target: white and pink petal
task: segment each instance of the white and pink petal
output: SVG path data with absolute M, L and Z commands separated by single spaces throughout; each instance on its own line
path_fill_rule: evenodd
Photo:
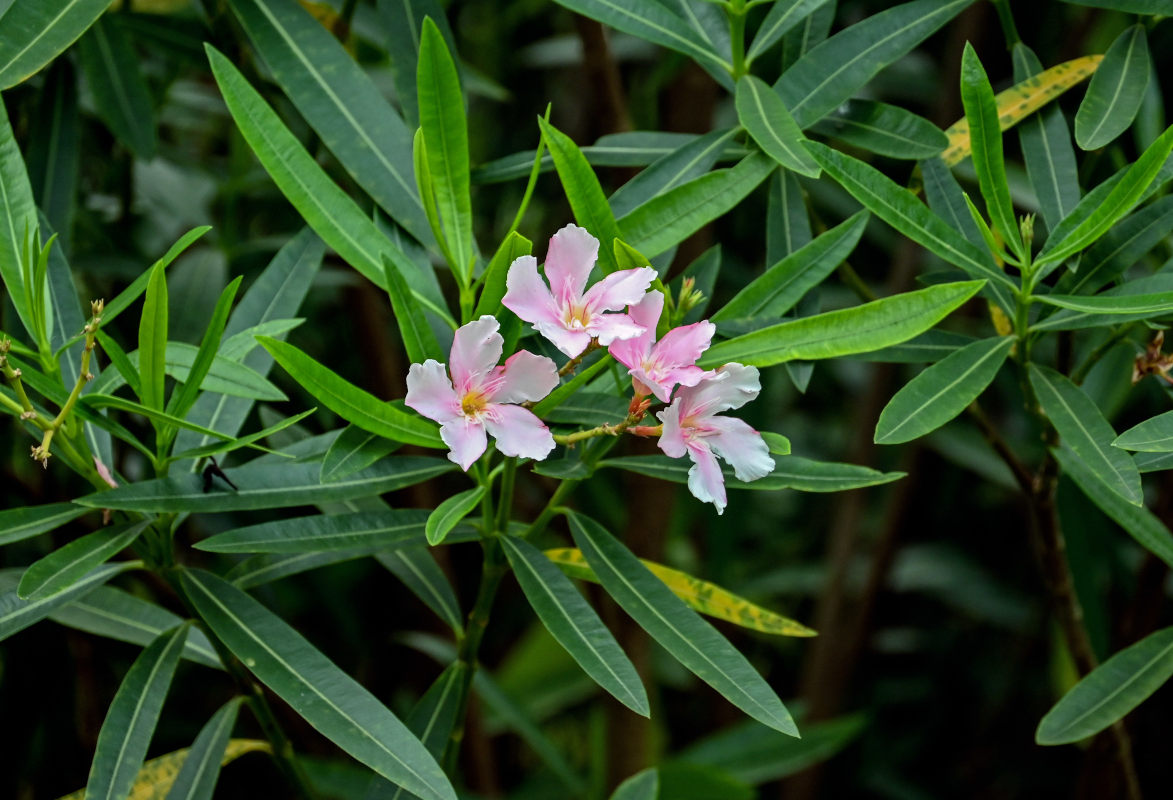
M 769 449 L 759 432 L 741 419 L 721 416 L 707 419 L 707 426 L 711 432 L 704 440 L 714 452 L 732 466 L 738 480 L 751 481 L 764 477 L 772 472 L 776 464 L 770 456 Z
M 440 429 L 441 438 L 450 448 L 448 458 L 466 471 L 487 450 L 487 439 L 485 427 L 480 421 L 470 417 L 461 416 L 443 424 Z
M 461 395 L 478 388 L 488 376 L 502 355 L 503 339 L 499 332 L 499 321 L 491 315 L 485 315 L 462 326 L 455 332 L 449 363 L 454 388 Z
M 560 306 L 565 306 L 580 298 L 598 256 L 599 242 L 587 230 L 570 223 L 554 234 L 549 243 L 545 265 L 545 273 L 554 297 Z
M 461 402 L 453 387 L 443 364 L 429 358 L 422 364 L 411 364 L 406 381 L 407 385 L 405 404 L 422 415 L 437 422 L 444 423 L 461 416 Z
M 507 290 L 502 300 L 502 304 L 511 310 L 521 319 L 532 324 L 547 323 L 559 324 L 561 319 L 557 302 L 550 290 L 538 273 L 536 259 L 531 256 L 521 256 L 513 262 L 507 274 L 506 282 Z
M 553 436 L 546 425 L 529 410 L 519 406 L 490 404 L 483 417 L 485 426 L 496 441 L 497 449 L 506 456 L 524 457 L 540 461 L 545 459 L 555 447 Z
M 557 368 L 550 358 L 522 350 L 507 359 L 501 369 L 495 390 L 488 398 L 491 402 L 502 403 L 516 403 L 538 401 L 547 396 L 559 383 Z

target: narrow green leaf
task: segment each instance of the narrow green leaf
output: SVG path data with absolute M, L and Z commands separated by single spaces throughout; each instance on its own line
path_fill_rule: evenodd
M 609 199 L 610 206 L 617 217 L 623 217 L 650 200 L 708 172 L 714 166 L 738 135 L 738 128 L 728 128 L 711 132 L 686 143 L 677 149 L 660 158 L 614 192 Z
M 650 767 L 626 779 L 617 787 L 610 797 L 610 800 L 658 800 L 660 788 L 659 773 L 656 768 Z M 773 9 L 784 8 L 786 4 L 776 4 Z
M 153 520 L 147 520 L 140 522 L 111 526 L 80 537 L 36 561 L 26 569 L 16 590 L 20 599 L 31 600 L 47 597 L 66 589 L 83 578 L 93 569 L 132 544 Z
M 1169 565 L 1173 567 L 1173 533 L 1148 509 L 1125 500 L 1114 487 L 1110 487 L 1101 476 L 1070 450 L 1066 448 L 1053 448 L 1052 452 L 1058 462 L 1063 473 L 1071 478 L 1083 493 L 1110 518 L 1122 527 L 1137 543 Z
M 811 142 L 807 148 L 826 171 L 863 205 L 894 228 L 950 263 L 959 267 L 972 277 L 988 280 L 990 289 L 1004 309 L 1013 309 L 1012 294 L 1016 289 L 1014 282 L 994 265 L 989 253 L 978 248 L 920 202 L 910 193 L 869 165 L 818 143 Z
M 205 493 L 202 475 L 189 474 L 135 483 L 84 496 L 75 501 L 85 506 L 139 511 L 206 512 L 292 507 L 371 496 L 418 483 L 452 470 L 456 466 L 445 460 L 410 456 L 394 456 L 346 478 L 323 485 L 318 480 L 319 467 L 316 463 L 246 466 L 224 470 L 230 480 L 240 488 L 235 490 L 217 480 L 212 481 Z
M 817 285 L 847 258 L 858 242 L 869 219 L 868 211 L 861 211 L 784 258 L 738 292 L 730 301 L 710 318 L 717 324 L 724 320 L 759 317 L 778 317 L 790 310 L 810 289 Z
M 775 693 L 743 656 L 725 638 L 681 601 L 626 548 L 592 519 L 570 512 L 569 518 L 574 539 L 606 590 L 630 616 L 683 665 L 753 718 L 781 732 L 798 737 L 798 730 L 791 716 Z
M 56 503 L 44 505 L 21 507 L 0 511 L 0 545 L 23 540 L 55 529 L 87 512 L 86 510 L 71 503 Z
M 813 125 L 812 130 L 825 136 L 838 138 L 854 146 L 888 157 L 902 159 L 926 159 L 939 155 L 948 145 L 948 139 L 938 127 L 926 119 L 900 107 L 865 99 L 850 99 L 833 113 Z
M 174 390 L 167 408 L 168 413 L 180 417 L 184 417 L 196 400 L 204 379 L 208 374 L 216 357 L 231 308 L 242 279 L 237 276 L 221 293 L 206 328 L 186 381 L 178 388 Z
M 654 198 L 619 220 L 623 240 L 646 255 L 654 257 L 682 241 L 708 223 L 734 208 L 777 167 L 776 161 L 763 154 L 753 153 L 731 168 L 719 169 L 692 180 Z
M 828 0 L 797 0 L 789 3 L 774 3 L 759 27 L 746 56 L 747 65 L 752 63 L 757 57 L 767 50 L 792 28 L 826 3 Z
M 501 301 L 508 288 L 506 284 L 509 267 L 518 258 L 532 253 L 532 242 L 514 230 L 501 244 L 490 261 L 485 273 L 482 287 L 473 316 L 477 317 L 487 314 L 501 318 L 503 309 Z
M 442 501 L 428 517 L 426 524 L 426 536 L 428 544 L 433 546 L 442 543 L 455 526 L 466 516 L 474 510 L 485 493 L 485 486 L 478 486 L 452 496 Z
M 165 273 L 161 266 L 155 266 L 148 281 L 139 328 L 139 368 L 141 380 L 143 405 L 161 412 L 164 407 L 164 385 L 166 374 L 166 349 L 168 329 L 168 300 Z
M 142 295 L 154 273 L 154 268 L 165 269 L 189 247 L 206 233 L 211 230 L 211 226 L 199 226 L 188 231 L 182 236 L 148 269 L 143 272 L 126 288 L 105 305 L 102 316 L 103 325 L 107 326 Z
M 463 619 L 459 603 L 449 581 L 425 544 L 414 547 L 408 546 L 377 554 L 375 559 L 392 573 L 458 635 L 463 631 Z
M 247 589 L 268 584 L 286 577 L 328 566 L 373 555 L 371 549 L 364 547 L 347 550 L 310 553 L 282 554 L 267 554 L 251 556 L 241 561 L 224 576 L 240 589 Z
M 294 330 L 305 322 L 305 318 L 293 318 L 289 319 L 273 319 L 247 328 L 224 339 L 220 346 L 219 356 L 230 361 L 239 362 L 259 346 L 257 336 L 265 336 L 276 337 Z
M 0 278 L 30 340 L 35 340 L 35 328 L 33 322 L 33 309 L 29 307 L 22 269 L 25 234 L 36 230 L 37 214 L 33 193 L 23 159 L 2 103 L 0 103 Z M 3 60 L 5 37 L 11 29 L 7 20 L 0 27 L 0 64 Z
M 261 400 L 282 401 L 289 399 L 276 386 L 247 366 L 214 355 L 210 366 L 200 386 L 203 391 Z M 185 343 L 172 341 L 167 343 L 164 368 L 166 373 L 180 383 L 192 383 L 191 372 L 199 354 L 199 348 Z M 109 371 L 98 377 L 90 386 L 88 393 L 109 394 L 127 382 L 121 371 L 126 370 L 133 377 L 140 370 L 141 353 L 137 350 L 127 355 L 117 374 Z M 107 337 L 102 340 L 107 346 L 112 342 L 112 338 Z
M 213 73 L 235 122 L 260 161 L 279 188 L 315 232 L 347 262 L 375 284 L 385 288 L 383 256 L 390 258 L 422 303 L 442 319 L 451 322 L 451 316 L 424 273 L 380 231 L 375 224 L 341 188 L 334 183 L 229 60 L 209 45 L 206 49 Z
M 905 55 L 967 7 L 974 0 L 917 0 L 898 5 L 875 14 L 843 30 L 809 50 L 781 76 L 774 86 L 800 127 L 805 129 L 852 97 L 882 69 Z
M 1072 310 L 1096 314 L 1129 315 L 1148 315 L 1155 316 L 1173 312 L 1173 296 L 1166 292 L 1149 294 L 1109 295 L 1088 296 L 1051 294 L 1047 295 L 1038 295 L 1035 299 L 1046 304 Z
M 235 586 L 207 572 L 187 569 L 180 572 L 180 580 L 192 605 L 214 633 L 258 679 L 289 704 L 303 718 L 342 749 L 384 777 L 425 799 L 456 800 L 456 795 L 443 771 L 417 738 L 367 690 L 340 669 L 288 624 Z
M 1158 415 L 1136 425 L 1124 432 L 1111 443 L 1115 446 L 1126 450 L 1148 452 L 1173 452 L 1173 410 Z
M 410 362 L 421 363 L 429 358 L 443 359 L 443 352 L 432 330 L 425 319 L 424 312 L 400 274 L 385 256 L 384 261 L 387 290 L 406 353 Z
M 216 712 L 201 729 L 190 749 L 167 795 L 167 800 L 211 800 L 219 774 L 222 762 L 243 698 L 237 697 L 229 701 Z
M 821 5 L 782 37 L 781 48 L 781 68 L 783 72 L 789 69 L 804 55 L 827 38 L 836 15 L 837 5 L 836 0 Z
M 222 454 L 246 447 L 254 446 L 255 443 L 290 427 L 316 412 L 316 407 L 289 418 L 284 419 L 266 428 L 248 435 L 230 440 L 211 444 L 181 452 L 171 456 L 171 460 L 197 459 Z M 211 430 L 200 426 L 204 431 Z M 217 436 L 225 435 L 216 432 Z
M 776 467 L 769 475 L 754 481 L 746 482 L 738 480 L 731 469 L 722 468 L 727 488 L 772 491 L 784 489 L 821 493 L 843 491 L 888 483 L 903 477 L 904 472 L 882 472 L 858 465 L 815 461 L 791 455 L 775 459 Z M 688 459 L 674 459 L 660 455 L 618 457 L 603 460 L 598 466 L 620 468 L 657 478 L 683 484 L 687 483 L 691 465 Z
M 63 606 L 91 591 L 121 572 L 141 567 L 141 562 L 118 562 L 101 565 L 66 590 L 49 596 L 27 601 L 19 598 L 15 587 L 0 594 L 0 641 L 39 621 Z
M 1014 336 L 980 340 L 950 355 L 929 367 L 902 388 L 884 408 L 876 426 L 874 441 L 880 444 L 895 444 L 913 440 L 934 430 L 954 418 L 979 396 L 992 381 L 1007 357 L 1015 341 Z
M 120 142 L 126 145 L 139 159 L 148 160 L 154 157 L 157 149 L 154 116 L 150 93 L 140 70 L 140 61 L 127 35 L 112 14 L 97 18 L 79 43 L 81 65 L 99 115 Z
M 421 30 L 423 18 L 430 17 L 439 28 L 450 52 L 456 52 L 455 39 L 447 22 L 444 7 L 436 0 L 378 0 L 377 7 L 382 23 L 381 27 L 387 38 L 387 52 L 390 57 L 390 68 L 400 109 L 409 131 L 419 128 L 419 119 L 417 93 L 417 71 L 419 56 Z
M 160 635 L 137 658 L 124 678 L 108 710 L 99 735 L 85 794 L 87 800 L 121 800 L 129 795 L 144 759 L 157 723 L 189 629 L 186 623 L 175 629 Z
M 972 45 L 967 42 L 963 54 L 961 70 L 961 96 L 969 125 L 972 159 L 983 197 L 994 228 L 1019 258 L 1024 257 L 1023 244 L 1016 221 L 1006 177 L 998 110 L 993 91 L 985 71 Z
M 1053 230 L 1063 218 L 1078 204 L 1081 194 L 1078 178 L 1078 172 L 1070 130 L 1059 104 L 1053 103 L 1024 119 L 1017 126 L 1020 143 L 1028 175 L 1048 230 Z M 1021 83 L 1043 72 L 1042 65 L 1033 51 L 1020 41 L 1012 47 L 1015 82 Z
M 1158 306 L 1173 293 L 1173 273 L 1159 273 L 1130 281 L 1091 297 L 1079 296 L 1066 296 L 1072 303 L 1096 311 L 1063 309 L 1029 326 L 1032 331 L 1057 330 L 1074 330 L 1103 326 L 1114 326 L 1154 316 L 1154 312 L 1144 309 Z M 1142 309 L 1134 314 L 1124 310 L 1134 303 L 1134 298 L 1140 298 L 1135 307 Z M 1066 303 L 1065 296 L 1057 295 L 1062 303 Z
M 325 483 L 345 477 L 369 466 L 400 447 L 397 443 L 363 430 L 356 425 L 348 425 L 331 444 L 322 460 L 321 469 L 321 481 Z
M 1122 31 L 1109 48 L 1093 76 L 1075 117 L 1075 138 L 1080 147 L 1086 150 L 1097 149 L 1113 141 L 1131 125 L 1142 103 L 1150 77 L 1151 63 L 1144 24 L 1136 24 Z
M 1083 678 L 1041 720 L 1036 732 L 1036 743 L 1043 745 L 1054 745 L 1074 743 L 1098 733 L 1122 718 L 1167 682 L 1173 674 L 1173 628 L 1164 628 L 1118 652 Z
M 1173 126 L 1171 126 L 1130 165 L 1110 190 L 1102 193 L 1091 192 L 1055 227 L 1035 262 L 1035 268 L 1041 270 L 1044 266 L 1057 264 L 1094 243 L 1141 200 L 1173 151 Z
M 63 250 L 69 252 L 80 174 L 81 129 L 76 72 L 70 59 L 59 59 L 48 69 L 28 137 L 27 163 L 29 176 L 37 206 L 42 210 L 51 228 L 58 232 Z M 78 331 L 69 331 L 70 337 Z
M 1104 484 L 1134 506 L 1141 506 L 1143 499 L 1140 477 L 1134 462 L 1129 454 L 1110 445 L 1117 436 L 1095 403 L 1082 389 L 1057 371 L 1031 363 L 1029 369 L 1030 381 L 1042 409 L 1065 443 Z
M 632 241 L 631 237 L 623 234 L 616 222 L 598 180 L 582 152 L 572 140 L 539 116 L 538 121 L 544 140 L 553 160 L 565 193 L 578 224 L 587 230 L 603 244 L 599 249 L 599 266 L 605 275 L 618 269 L 611 245 L 616 238 Z
M 29 78 L 70 46 L 109 6 L 109 0 L 16 0 L 3 16 L 3 24 L 0 28 L 0 90 L 5 90 Z
M 425 420 L 395 404 L 385 402 L 348 382 L 292 345 L 266 337 L 260 337 L 261 343 L 280 365 L 308 392 L 325 406 L 349 422 L 371 432 L 395 441 L 435 448 L 445 447 L 434 424 Z
M 948 166 L 939 157 L 919 161 L 927 202 L 930 210 L 971 243 L 980 249 L 986 246 L 982 233 L 972 216 L 965 194 Z
M 196 549 L 213 552 L 236 553 L 295 553 L 346 550 L 366 547 L 389 550 L 402 546 L 422 544 L 425 524 L 429 513 L 423 509 L 397 509 L 382 511 L 368 511 L 346 514 L 299 517 L 239 528 L 215 535 L 195 544 Z
M 1080 260 L 1080 269 L 1077 273 L 1066 272 L 1056 285 L 1055 291 L 1068 294 L 1085 294 L 1094 292 L 1116 279 L 1150 252 L 1173 231 L 1173 194 L 1143 207 L 1124 218 L 1087 250 Z
M 783 166 L 812 178 L 817 178 L 821 170 L 804 148 L 805 138 L 781 99 L 765 82 L 751 75 L 745 75 L 738 80 L 735 101 L 739 120 L 762 150 Z
M 354 180 L 397 222 L 418 240 L 428 245 L 432 239 L 412 177 L 410 156 L 412 133 L 360 66 L 334 35 L 299 4 L 288 0 L 230 0 L 229 5 L 271 73 L 297 109 Z M 411 60 L 413 93 L 415 59 Z
M 182 419 L 117 396 L 93 393 L 82 395 L 78 405 L 93 410 L 110 408 L 143 416 L 155 423 L 158 428 L 181 428 L 227 440 L 233 439 L 226 434 L 221 434 L 213 430 L 199 426 Z
M 562 571 L 539 550 L 523 540 L 505 536 L 501 542 L 518 581 L 530 604 L 546 628 L 592 679 L 630 709 L 646 717 L 651 715 L 647 695 L 636 670 L 603 622 Z
M 781 323 L 713 345 L 698 362 L 701 366 L 710 367 L 733 361 L 756 366 L 769 366 L 793 360 L 815 360 L 871 351 L 906 341 L 926 331 L 978 292 L 984 284 L 981 280 L 943 284 L 878 300 L 856 307 L 838 310 Z
M 474 252 L 469 171 L 468 130 L 458 72 L 443 37 L 433 20 L 425 17 L 422 28 L 417 73 L 417 89 L 420 123 L 444 238 L 455 262 L 452 266 L 458 277 L 466 284 L 471 274 Z

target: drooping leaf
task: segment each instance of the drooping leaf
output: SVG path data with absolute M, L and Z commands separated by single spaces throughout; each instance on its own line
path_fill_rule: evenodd
M 179 578 L 192 605 L 217 637 L 265 684 L 322 734 L 382 776 L 426 799 L 456 800 L 456 794 L 437 762 L 421 743 L 379 700 L 334 664 L 288 624 L 238 588 L 212 574 L 200 570 L 183 569 Z
M 804 147 L 805 138 L 781 99 L 765 82 L 751 75 L 745 75 L 738 80 L 736 92 L 736 107 L 739 120 L 763 151 L 784 167 L 816 179 L 821 171 Z
M 17 588 L 17 594 L 22 599 L 28 600 L 48 597 L 66 589 L 86 576 L 90 571 L 133 543 L 153 520 L 146 520 L 100 529 L 77 539 L 36 561 L 25 571 Z
M 124 678 L 108 710 L 99 735 L 85 794 L 87 800 L 120 800 L 130 793 L 142 765 L 189 630 L 188 624 L 184 624 L 159 636 L 139 655 Z
M 957 351 L 929 367 L 907 384 L 891 399 L 882 412 L 876 426 L 874 441 L 880 444 L 894 444 L 910 441 L 931 432 L 961 413 L 992 381 L 1015 343 L 1013 336 L 980 340 Z
M 462 519 L 474 510 L 480 502 L 487 489 L 483 486 L 478 486 L 449 497 L 440 503 L 428 516 L 425 531 L 428 544 L 433 546 L 442 543 L 448 535 Z
M 205 493 L 203 477 L 196 474 L 188 474 L 130 484 L 79 498 L 76 502 L 86 506 L 140 511 L 207 512 L 292 507 L 371 496 L 418 483 L 454 469 L 455 465 L 440 459 L 396 455 L 343 479 L 326 484 L 319 483 L 319 466 L 315 463 L 254 466 L 248 465 L 223 471 L 238 488 L 234 489 L 215 480 Z
M 1093 150 L 1110 143 L 1130 126 L 1140 108 L 1150 77 L 1150 59 L 1147 39 L 1144 25 L 1138 24 L 1125 29 L 1112 43 L 1092 78 L 1075 117 L 1075 138 L 1080 147 L 1086 150 Z
M 574 539 L 605 589 L 630 616 L 683 665 L 752 717 L 778 731 L 797 737 L 798 731 L 791 716 L 775 693 L 738 650 L 679 599 L 625 547 L 594 520 L 572 512 L 569 517 Z
M 839 138 L 854 146 L 885 156 L 902 159 L 926 159 L 940 154 L 948 144 L 948 139 L 940 129 L 926 119 L 898 106 L 858 98 L 848 100 L 835 112 L 823 118 L 812 127 L 814 131 L 829 137 Z
M 3 15 L 3 24 L 0 28 L 0 90 L 5 90 L 29 78 L 70 46 L 109 6 L 108 0 L 15 0 Z
M 504 535 L 500 540 L 518 581 L 530 604 L 546 628 L 592 679 L 630 709 L 644 716 L 651 716 L 646 692 L 635 668 L 597 614 L 578 592 L 569 579 L 541 552 L 523 540 Z
M 1166 293 L 1155 293 L 1151 294 L 1103 295 L 1090 296 L 1050 294 L 1037 296 L 1038 301 L 1061 308 L 1095 314 L 1124 315 L 1147 315 L 1156 316 L 1173 312 L 1173 297 Z
M 768 366 L 794 360 L 816 360 L 875 350 L 906 341 L 927 330 L 979 291 L 984 285 L 982 281 L 967 281 L 939 285 L 878 300 L 859 306 L 801 318 L 771 326 L 713 345 L 697 363 L 708 368 L 733 361 L 749 365 Z
M 1043 411 L 1065 443 L 1103 483 L 1133 505 L 1140 506 L 1143 500 L 1139 473 L 1130 455 L 1122 450 L 1111 446 L 1116 434 L 1092 399 L 1068 378 L 1052 369 L 1032 363 L 1029 368 L 1030 381 Z
M 371 432 L 392 440 L 427 447 L 445 447 L 435 425 L 396 404 L 383 401 L 347 381 L 297 348 L 284 342 L 266 337 L 260 337 L 261 343 L 270 354 L 303 388 L 325 406 L 349 422 Z
M 1036 734 L 1036 743 L 1043 745 L 1056 745 L 1076 742 L 1093 735 L 1113 724 L 1146 699 L 1173 676 L 1173 628 L 1165 628 L 1120 651 L 1087 675 L 1060 700 L 1040 721 Z

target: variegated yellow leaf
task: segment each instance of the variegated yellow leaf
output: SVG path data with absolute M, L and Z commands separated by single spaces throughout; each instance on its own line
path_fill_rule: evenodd
M 1072 87 L 1089 78 L 1096 70 L 1102 59 L 1103 55 L 1090 55 L 1071 60 L 1057 65 L 998 94 L 996 100 L 1001 130 L 1006 131 Z M 949 167 L 957 164 L 970 155 L 970 133 L 967 119 L 963 118 L 945 131 L 950 146 L 940 155 Z
M 147 761 L 140 770 L 128 800 L 165 800 L 190 750 L 184 748 Z M 227 745 L 221 764 L 225 765 L 250 752 L 271 752 L 271 746 L 267 741 L 250 739 L 231 739 Z M 60 798 L 60 800 L 84 800 L 85 789 Z
M 676 595 L 693 609 L 701 613 L 761 632 L 783 636 L 808 637 L 818 635 L 815 631 L 798 622 L 763 608 L 714 584 L 652 561 L 640 559 L 642 563 Z M 597 583 L 598 579 L 578 548 L 555 548 L 544 551 L 546 556 L 571 577 Z

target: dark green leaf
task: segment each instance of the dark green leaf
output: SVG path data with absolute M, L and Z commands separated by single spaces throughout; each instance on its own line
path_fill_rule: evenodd
M 776 467 L 769 475 L 751 482 L 739 481 L 730 470 L 723 468 L 725 484 L 728 488 L 767 491 L 786 489 L 811 492 L 834 492 L 888 483 L 904 476 L 903 472 L 881 472 L 867 467 L 850 464 L 815 461 L 791 455 L 775 458 Z M 620 468 L 657 478 L 683 484 L 687 482 L 691 465 L 687 459 L 674 459 L 660 455 L 614 457 L 603 460 L 598 466 Z
M 815 123 L 812 130 L 825 136 L 838 138 L 856 147 L 893 158 L 904 159 L 926 159 L 937 155 L 948 146 L 948 139 L 939 128 L 927 120 L 900 107 L 870 100 L 852 99 L 843 104 L 836 112 Z
M 648 768 L 622 781 L 611 796 L 609 800 L 656 800 L 659 796 L 659 774 L 656 768 Z M 781 8 L 785 4 L 777 4 L 774 9 Z
M 109 6 L 109 0 L 16 0 L 3 16 L 3 24 L 0 28 L 0 90 L 5 90 L 29 78 L 70 46 Z
M 140 61 L 129 38 L 113 16 L 103 16 L 96 20 L 79 42 L 82 68 L 99 115 L 118 139 L 140 159 L 148 160 L 154 157 L 157 147 L 152 105 L 149 91 L 140 69 Z
M 458 634 L 463 630 L 460 606 L 450 583 L 424 543 L 417 547 L 404 547 L 376 555 L 376 560 L 397 577 L 424 603 Z
M 1075 117 L 1075 138 L 1080 147 L 1086 150 L 1097 149 L 1113 141 L 1131 125 L 1139 110 L 1150 78 L 1150 57 L 1144 25 L 1138 24 L 1125 29 L 1110 46 L 1092 77 L 1084 98 Z
M 123 524 L 102 529 L 80 537 L 36 561 L 24 573 L 16 590 L 20 599 L 31 600 L 48 597 L 66 589 L 83 578 L 93 569 L 132 544 L 153 520 L 147 520 L 139 522 Z
M 237 697 L 229 701 L 216 712 L 203 727 L 188 752 L 167 796 L 167 800 L 211 800 L 219 774 L 223 755 L 232 733 L 243 698 Z
M 653 198 L 663 194 L 684 183 L 709 171 L 736 137 L 738 129 L 733 128 L 713 131 L 703 136 L 698 137 L 659 159 L 613 193 L 609 202 L 614 214 L 622 218 Z
M 827 0 L 797 0 L 793 2 L 784 2 L 774 3 L 760 25 L 746 56 L 747 65 L 767 50 L 800 21 L 808 19 L 813 12 L 826 4 Z
M 23 255 L 26 232 L 30 234 L 36 230 L 37 212 L 25 165 L 4 108 L 0 102 L 0 277 L 23 325 L 31 340 L 35 340 L 33 309 L 29 307 L 22 270 Z M 12 30 L 8 21 L 13 13 L 6 14 L 4 24 L 0 26 L 0 63 L 4 62 L 5 40 Z M 38 0 L 28 0 L 21 5 L 35 5 Z M 0 68 L 0 79 L 4 72 Z
M 375 550 L 422 544 L 425 523 L 429 512 L 422 509 L 398 509 L 382 511 L 367 511 L 348 514 L 308 516 L 258 524 L 221 533 L 197 543 L 196 549 L 214 552 L 247 553 L 291 553 L 335 551 L 369 547 Z
M 71 503 L 58 503 L 36 506 L 26 506 L 0 511 L 0 546 L 29 538 L 55 529 L 87 512 L 87 510 Z
M 399 444 L 363 430 L 355 425 L 348 425 L 331 444 L 322 461 L 321 468 L 321 481 L 325 483 L 345 477 L 369 466 L 398 448 Z
M 781 99 L 765 82 L 751 75 L 745 75 L 738 80 L 736 92 L 736 107 L 739 120 L 763 151 L 784 167 L 816 179 L 821 171 L 804 147 L 805 138 Z
M 1128 450 L 1150 452 L 1173 452 L 1173 411 L 1169 411 L 1151 418 L 1125 431 L 1111 443 L 1115 446 Z
M 385 274 L 388 294 L 408 359 L 411 363 L 421 363 L 429 358 L 443 359 L 443 353 L 434 333 L 426 321 L 423 310 L 398 271 L 388 259 L 384 258 Z
M 58 609 L 83 596 L 121 572 L 141 567 L 141 562 L 120 562 L 101 565 L 66 590 L 43 598 L 28 601 L 20 599 L 15 588 L 0 594 L 0 641 L 44 618 Z
M 478 486 L 449 497 L 440 503 L 431 513 L 427 519 L 425 532 L 428 544 L 433 546 L 442 543 L 455 526 L 478 506 L 486 490 L 484 486 Z

